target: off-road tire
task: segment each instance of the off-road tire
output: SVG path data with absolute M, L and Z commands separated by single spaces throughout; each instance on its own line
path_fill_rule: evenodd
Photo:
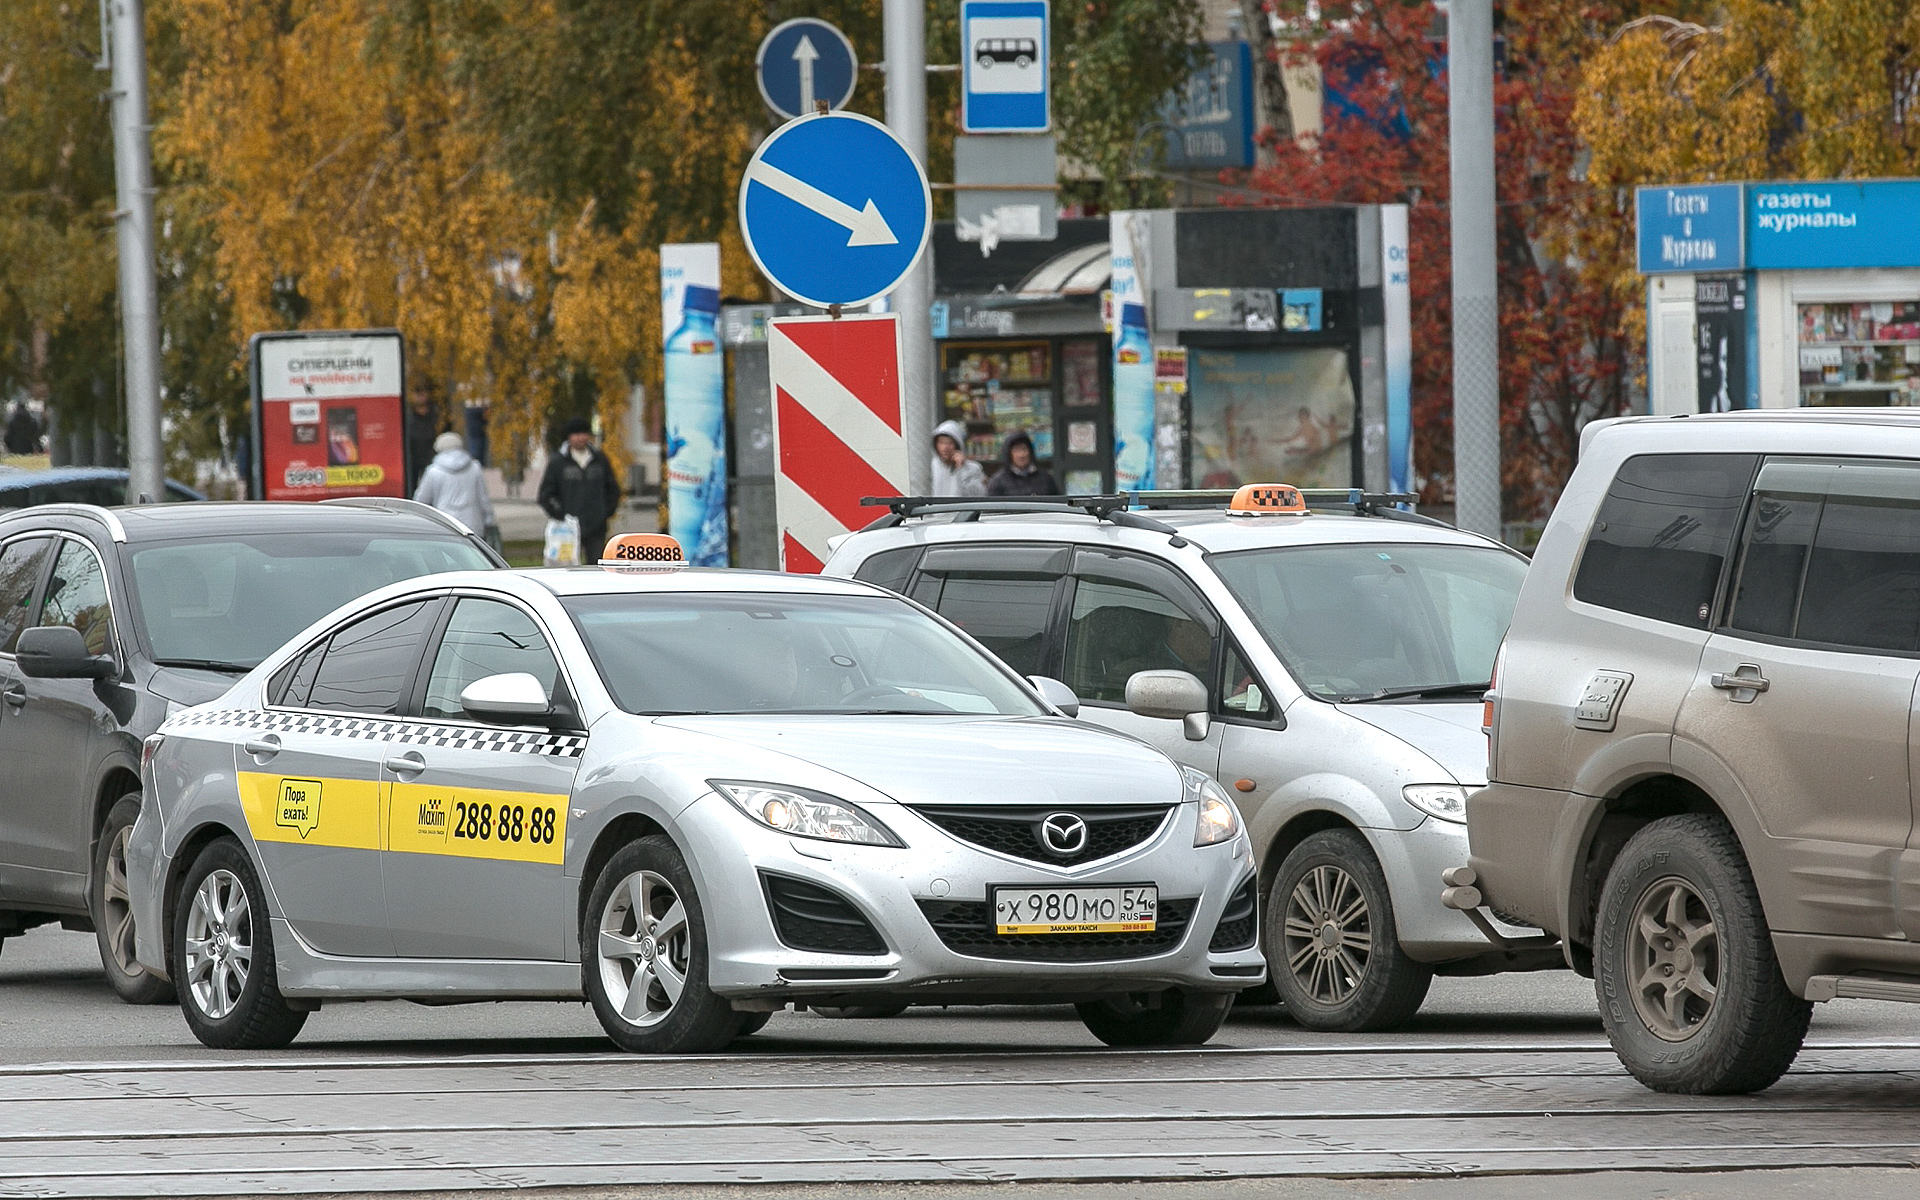
M 1399 944 L 1390 893 L 1381 867 L 1363 836 L 1350 829 L 1328 829 L 1308 836 L 1285 857 L 1268 892 L 1263 943 L 1269 966 L 1269 978 L 1288 1014 L 1303 1027 L 1324 1032 L 1376 1032 L 1397 1029 L 1411 1020 L 1423 1003 L 1434 975 L 1430 966 L 1410 959 Z M 1366 908 L 1350 931 L 1365 934 L 1368 946 L 1360 972 L 1341 971 L 1341 981 L 1322 989 L 1329 994 L 1317 998 L 1288 962 L 1301 951 L 1289 949 L 1288 911 L 1298 887 L 1313 891 L 1310 875 L 1329 867 L 1351 880 Z M 1357 957 L 1357 948 L 1348 947 L 1348 961 Z M 1336 998 L 1331 993 L 1342 988 L 1350 989 Z
M 614 853 L 593 883 L 580 936 L 585 990 L 605 1033 L 624 1051 L 649 1054 L 695 1054 L 721 1050 L 738 1035 L 749 1014 L 738 1012 L 708 988 L 708 948 L 702 906 L 683 856 L 670 838 L 655 834 L 630 843 Z M 644 1026 L 626 1018 L 610 995 L 602 973 L 603 956 L 600 951 L 601 923 L 617 888 L 644 872 L 667 882 L 685 913 L 686 963 L 681 993 L 664 1016 Z
M 125 793 L 110 809 L 98 837 L 88 898 L 103 968 L 110 987 L 123 1002 L 136 1005 L 172 1003 L 177 999 L 173 984 L 141 966 L 132 956 L 133 929 L 124 863 L 124 839 L 140 814 L 141 792 Z
M 1814 1006 L 1787 988 L 1749 866 L 1732 829 L 1718 816 L 1688 814 L 1656 820 L 1635 833 L 1616 857 L 1603 888 L 1595 931 L 1595 985 L 1603 1022 L 1616 1053 L 1633 1076 L 1652 1090 L 1680 1094 L 1743 1094 L 1767 1088 L 1788 1070 L 1804 1039 Z M 1643 900 L 1671 879 L 1686 883 L 1714 923 L 1715 996 L 1694 1030 L 1680 1041 L 1657 1034 L 1635 1005 L 1631 965 L 1634 925 Z
M 230 837 L 208 844 L 182 879 L 175 901 L 169 950 L 170 969 L 177 989 L 180 1006 L 190 1028 L 201 1043 L 216 1049 L 279 1049 L 291 1043 L 304 1025 L 309 1012 L 290 1007 L 278 988 L 269 910 L 264 889 L 242 846 Z M 244 984 L 231 1011 L 217 1018 L 203 1012 L 191 985 L 192 976 L 188 963 L 188 933 L 196 894 L 204 881 L 219 870 L 236 877 L 248 907 L 248 935 L 252 953 Z
M 1090 1032 L 1108 1046 L 1127 1048 L 1205 1044 L 1218 1032 L 1232 1007 L 1234 992 L 1194 992 L 1177 989 L 1166 989 L 1156 997 L 1144 994 L 1077 1004 L 1075 1009 Z

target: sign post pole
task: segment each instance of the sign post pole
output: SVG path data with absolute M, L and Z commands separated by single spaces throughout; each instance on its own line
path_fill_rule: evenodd
M 932 265 L 930 257 L 922 255 L 891 294 L 890 308 L 900 316 L 901 383 L 909 492 L 924 495 L 931 486 L 931 430 L 936 393 L 931 325 Z M 884 0 L 884 38 L 887 73 L 886 124 L 918 163 L 925 163 L 927 120 L 925 42 L 925 10 L 922 0 Z
M 142 0 L 109 0 L 105 7 L 110 21 L 111 111 L 117 200 L 116 227 L 126 395 L 129 502 L 165 499 L 160 394 L 160 362 L 147 89 Z
M 1459 528 L 1498 539 L 1502 533 L 1500 439 L 1499 354 L 1491 0 L 1455 0 L 1449 9 L 1447 54 L 1450 144 L 1450 159 L 1455 521 Z

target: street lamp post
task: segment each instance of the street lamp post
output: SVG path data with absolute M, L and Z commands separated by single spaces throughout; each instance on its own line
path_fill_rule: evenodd
M 1447 54 L 1450 144 L 1450 190 L 1453 363 L 1455 522 L 1460 528 L 1498 538 L 1502 532 L 1499 412 L 1499 360 L 1496 256 L 1492 0 L 1453 0 L 1449 6 Z
M 108 31 L 107 48 L 111 69 L 111 109 L 117 197 L 116 225 L 126 398 L 129 502 L 164 499 L 164 477 L 160 404 L 159 340 L 150 149 L 142 0 L 106 0 Z
M 932 300 L 932 253 L 925 254 L 891 294 L 889 307 L 899 315 L 902 356 L 903 435 L 909 449 L 908 492 L 924 496 L 930 489 L 930 444 L 935 387 L 930 307 Z M 886 125 L 923 166 L 926 161 L 927 109 L 926 93 L 925 20 L 923 0 L 884 0 L 884 40 L 886 63 Z

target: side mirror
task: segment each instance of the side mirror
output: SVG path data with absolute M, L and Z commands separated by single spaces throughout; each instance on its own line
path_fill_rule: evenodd
M 1077 717 L 1080 709 L 1080 701 L 1072 689 L 1059 680 L 1037 675 L 1027 677 L 1042 699 L 1068 717 Z
M 467 714 L 479 720 L 507 724 L 540 724 L 555 715 L 543 685 L 535 676 L 524 672 L 511 672 L 487 676 L 468 685 L 460 694 L 460 701 Z
M 43 626 L 22 631 L 16 644 L 16 660 L 23 674 L 36 678 L 109 679 L 119 674 L 119 668 L 111 655 L 91 655 L 79 630 L 66 626 Z
M 1136 715 L 1182 721 L 1184 735 L 1189 740 L 1204 740 L 1210 728 L 1208 691 L 1205 685 L 1189 672 L 1177 670 L 1149 670 L 1135 673 L 1128 679 L 1125 694 L 1128 709 Z

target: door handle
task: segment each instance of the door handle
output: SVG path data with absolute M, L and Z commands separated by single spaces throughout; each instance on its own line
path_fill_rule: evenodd
M 387 757 L 384 761 L 384 767 L 398 775 L 416 775 L 425 770 L 426 764 L 422 756 L 415 752 L 409 752 Z
M 16 708 L 23 707 L 27 700 L 27 692 L 23 684 L 15 680 L 8 680 L 0 691 L 0 698 L 4 698 L 6 705 Z
M 281 741 L 276 735 L 268 734 L 260 738 L 250 739 L 244 742 L 243 749 L 258 760 L 263 761 L 271 758 L 278 754 L 283 748 Z
M 1770 681 L 1760 674 L 1760 667 L 1754 664 L 1740 664 L 1732 674 L 1716 673 L 1711 676 L 1710 683 L 1713 688 L 1730 692 L 1730 699 L 1737 703 L 1752 703 L 1757 695 L 1770 689 Z

